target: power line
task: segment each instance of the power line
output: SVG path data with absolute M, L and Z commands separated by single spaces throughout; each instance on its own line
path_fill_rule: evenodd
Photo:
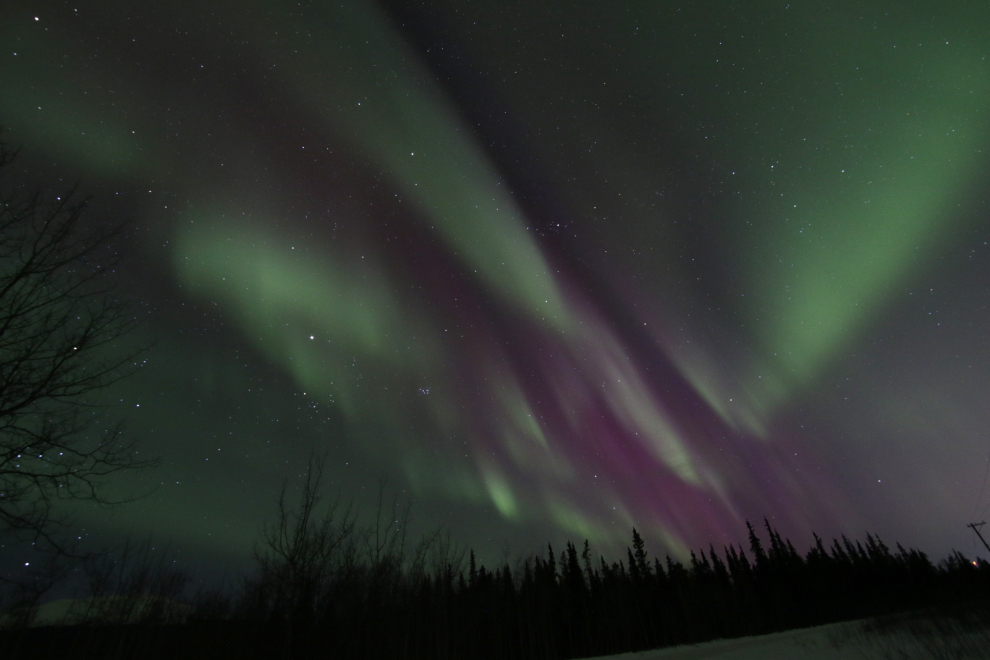
M 986 524 L 985 521 L 978 523 L 971 523 L 966 526 L 970 528 L 977 534 L 983 544 L 987 549 L 990 553 L 990 547 L 980 533 L 978 528 Z

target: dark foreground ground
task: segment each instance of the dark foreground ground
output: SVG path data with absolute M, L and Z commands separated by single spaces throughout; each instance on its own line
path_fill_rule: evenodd
M 752 637 L 746 637 L 604 657 L 637 660 L 819 660 L 953 660 L 990 658 L 990 600 L 918 612 L 906 613 Z M 198 621 L 184 624 L 135 624 L 129 625 L 44 627 L 0 631 L 0 658 L 7 660 L 95 660 L 232 658 L 237 659 L 334 657 L 300 651 L 288 653 L 284 631 L 276 626 L 240 621 Z

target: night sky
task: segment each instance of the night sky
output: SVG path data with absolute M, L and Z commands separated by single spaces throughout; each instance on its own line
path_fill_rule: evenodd
M 427 2 L 26 2 L 0 2 L 0 121 L 9 144 L 22 147 L 17 176 L 61 190 L 79 180 L 94 222 L 127 221 L 118 289 L 134 301 L 140 325 L 120 346 L 149 344 L 141 369 L 106 395 L 160 467 L 121 479 L 114 489 L 151 494 L 116 511 L 79 508 L 79 526 L 94 542 L 127 534 L 167 540 L 200 565 L 234 565 L 246 558 L 284 478 L 295 488 L 311 451 L 326 452 L 329 488 L 366 509 L 381 481 L 412 506 L 414 533 L 442 524 L 486 561 L 588 538 L 596 550 L 619 560 L 635 525 L 655 555 L 745 541 L 745 521 L 767 518 L 801 549 L 820 536 L 877 534 L 943 557 L 951 549 L 987 556 L 965 524 L 990 516 L 990 184 L 990 6 L 985 2 L 495 2 L 440 0 Z

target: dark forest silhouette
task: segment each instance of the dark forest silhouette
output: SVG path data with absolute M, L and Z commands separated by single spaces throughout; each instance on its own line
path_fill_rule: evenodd
M 216 658 L 564 659 L 602 655 L 779 631 L 833 622 L 984 601 L 990 591 L 990 564 L 954 553 L 936 565 L 922 552 L 897 545 L 894 551 L 872 534 L 863 542 L 842 537 L 827 543 L 815 534 L 813 546 L 802 555 L 764 519 L 762 538 L 748 522 L 748 544 L 692 551 L 689 563 L 651 556 L 635 528 L 625 558 L 609 562 L 586 542 L 554 550 L 490 568 L 477 564 L 474 553 L 457 549 L 447 533 L 435 532 L 413 544 L 403 537 L 407 513 L 395 502 L 386 506 L 383 490 L 371 524 L 360 526 L 356 515 L 337 500 L 321 503 L 322 461 L 313 460 L 298 501 L 291 503 L 283 489 L 274 522 L 263 529 L 255 554 L 256 569 L 233 595 L 218 591 L 199 594 L 185 610 L 168 607 L 181 590 L 181 577 L 163 560 L 110 563 L 102 574 L 103 594 L 118 593 L 111 621 L 96 616 L 90 624 L 41 629 L 24 627 L 0 632 L 0 656 L 7 658 Z

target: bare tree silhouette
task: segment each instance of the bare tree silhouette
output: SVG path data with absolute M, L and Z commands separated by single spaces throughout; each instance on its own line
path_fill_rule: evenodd
M 0 531 L 8 538 L 15 536 L 57 556 L 71 556 L 74 550 L 61 532 L 71 520 L 57 504 L 66 500 L 87 500 L 108 506 L 117 502 L 105 491 L 108 477 L 122 470 L 153 465 L 156 461 L 140 457 L 132 441 L 124 436 L 119 425 L 105 426 L 96 394 L 136 369 L 136 353 L 106 350 L 134 326 L 126 304 L 113 295 L 113 270 L 119 259 L 111 244 L 120 232 L 120 226 L 94 231 L 81 222 L 88 202 L 73 191 L 59 195 L 7 186 L 6 176 L 0 176 L 0 455 Z M 16 154 L 0 141 L 0 175 L 6 175 Z M 14 578 L 0 575 L 2 583 Z
M 314 613 L 323 614 L 323 610 L 333 602 L 334 590 L 357 570 L 356 521 L 351 509 L 340 505 L 339 495 L 324 505 L 322 489 L 325 455 L 312 454 L 297 502 L 291 502 L 288 493 L 288 481 L 284 482 L 279 498 L 275 522 L 263 529 L 261 542 L 255 547 L 254 556 L 259 569 L 257 577 L 247 582 L 245 590 L 250 610 L 279 622 L 284 635 L 283 655 L 290 658 L 293 650 L 300 642 L 294 638 L 306 636 Z

